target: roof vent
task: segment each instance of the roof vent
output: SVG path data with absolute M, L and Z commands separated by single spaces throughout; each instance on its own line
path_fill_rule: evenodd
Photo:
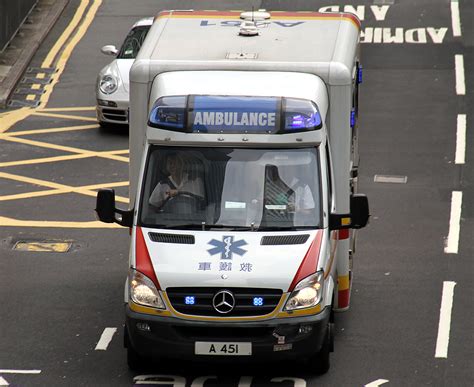
M 248 36 L 255 36 L 259 35 L 259 31 L 257 26 L 255 22 L 251 21 L 243 21 L 240 26 L 239 35 Z
M 251 21 L 253 22 L 266 20 L 270 19 L 271 15 L 271 14 L 264 9 L 260 9 L 257 11 L 251 11 L 243 12 L 240 14 L 240 18 L 247 21 Z

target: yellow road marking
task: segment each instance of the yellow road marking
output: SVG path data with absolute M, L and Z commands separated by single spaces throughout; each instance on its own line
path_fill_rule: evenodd
M 63 253 L 68 252 L 71 246 L 71 242 L 17 242 L 14 247 L 15 250 L 25 251 L 44 252 L 56 252 Z
M 26 96 L 26 100 L 30 101 L 34 101 L 35 99 L 35 95 L 31 94 L 29 94 Z
M 80 159 L 93 157 L 92 155 L 86 154 L 75 154 L 71 155 L 61 156 L 42 158 L 16 161 L 6 162 L 0 163 L 0 168 L 16 166 L 36 164 L 63 161 Z
M 1 196 L 0 201 L 12 200 L 51 195 L 55 194 L 76 193 L 88 196 L 96 197 L 97 193 L 91 189 L 107 188 L 115 186 L 124 186 L 128 184 L 123 182 L 109 183 L 84 186 L 85 187 L 75 187 L 34 178 L 2 172 L 0 172 L 0 178 L 3 178 L 11 180 L 18 181 L 30 184 L 38 185 L 54 189 L 51 191 L 39 191 L 28 193 Z M 128 203 L 128 198 L 124 198 L 119 196 L 115 200 L 119 202 Z
M 86 9 L 89 4 L 89 0 L 83 0 L 80 4 L 75 13 L 73 18 L 69 24 L 50 51 L 42 63 L 41 67 L 46 68 L 50 68 L 55 58 L 67 40 L 74 31 L 74 30 L 79 24 Z
M 77 44 L 82 38 L 90 25 L 98 9 L 103 0 L 94 0 L 94 4 L 90 8 L 82 24 L 74 38 L 69 42 L 61 54 L 58 62 L 57 71 L 52 77 L 52 82 L 45 86 L 45 92 L 40 99 L 40 103 L 46 106 L 55 85 L 59 80 L 60 76 L 64 70 L 67 62 L 73 50 Z M 21 108 L 10 113 L 1 119 L 0 126 L 0 134 L 8 130 L 18 122 L 23 120 L 36 111 L 41 110 L 41 106 L 37 108 Z M 81 0 L 78 10 L 68 26 L 59 39 L 64 42 L 68 39 L 70 34 L 69 30 L 73 30 L 77 27 L 85 12 L 86 8 L 90 0 Z M 48 54 L 49 59 L 54 59 L 61 48 L 55 46 Z M 45 79 L 45 73 L 40 72 L 35 76 L 39 79 Z M 49 67 L 53 64 L 45 60 L 42 65 L 44 67 Z
M 97 107 L 93 106 L 91 107 L 71 107 L 51 108 L 44 108 L 40 110 L 43 112 L 52 112 L 71 111 L 95 111 Z
M 21 136 L 25 135 L 38 134 L 50 133 L 63 132 L 81 130 L 91 129 L 95 129 L 100 126 L 97 124 L 93 125 L 85 125 L 73 126 L 54 128 L 36 129 L 32 130 L 24 131 L 9 132 L 8 134 L 0 134 L 0 140 L 4 137 Z
M 81 229 L 96 228 L 124 228 L 114 223 L 105 223 L 98 221 L 73 222 L 55 221 L 43 221 L 21 220 L 14 219 L 0 216 L 0 225 L 7 227 L 23 227 L 21 228 L 30 227 L 53 228 L 77 228 Z
M 110 159 L 125 162 L 129 162 L 129 159 L 125 157 L 115 155 L 111 153 L 107 152 L 99 152 L 89 151 L 77 148 L 70 147 L 58 145 L 37 141 L 7 136 L 3 136 L 3 140 L 7 141 L 16 142 L 20 143 L 34 146 L 48 148 L 68 152 L 81 154 L 88 155 Z
M 33 115 L 40 116 L 56 118 L 62 118 L 66 119 L 79 120 L 97 122 L 97 119 L 94 117 L 76 116 L 72 115 L 68 115 L 49 113 L 45 113 L 38 111 L 32 113 Z
M 33 84 L 31 87 L 31 89 L 35 90 L 39 90 L 41 86 L 40 84 Z
M 66 64 L 75 47 L 85 34 L 93 20 L 98 9 L 102 2 L 102 0 L 94 0 L 76 33 L 71 39 L 64 49 L 59 58 L 56 65 L 57 71 L 52 78 L 52 82 L 45 86 L 45 90 L 40 99 L 42 105 L 46 106 L 53 91 L 54 87 L 59 81 L 59 79 L 65 69 Z M 81 3 L 81 16 L 84 11 L 84 0 Z M 70 23 L 76 26 L 75 22 L 80 19 L 77 17 Z M 44 61 L 43 64 L 48 65 L 48 61 Z M 90 2 L 87 0 L 87 4 Z
M 9 129 L 18 122 L 23 120 L 29 116 L 33 110 L 33 109 L 28 108 L 24 107 L 26 108 L 21 108 L 17 110 L 15 110 L 2 118 L 0 122 L 0 133 L 2 133 L 8 130 Z

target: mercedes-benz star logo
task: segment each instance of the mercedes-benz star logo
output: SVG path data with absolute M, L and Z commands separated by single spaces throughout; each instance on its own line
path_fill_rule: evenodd
M 223 290 L 216 293 L 213 298 L 212 303 L 214 308 L 218 313 L 225 314 L 230 313 L 234 309 L 235 305 L 235 298 L 231 291 Z

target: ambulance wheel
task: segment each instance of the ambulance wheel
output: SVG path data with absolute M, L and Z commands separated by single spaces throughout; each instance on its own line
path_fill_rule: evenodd
M 130 370 L 135 371 L 139 371 L 143 370 L 146 365 L 147 364 L 145 359 L 136 352 L 133 348 L 129 347 L 127 349 L 127 363 Z
M 323 344 L 319 352 L 313 355 L 309 360 L 309 364 L 310 370 L 316 374 L 321 375 L 327 373 L 330 367 L 330 353 L 333 346 L 332 341 L 333 343 L 333 325 L 329 322 Z

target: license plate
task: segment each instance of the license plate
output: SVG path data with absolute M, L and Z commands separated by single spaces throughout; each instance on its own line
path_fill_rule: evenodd
M 195 342 L 195 355 L 209 355 L 232 356 L 250 356 L 252 353 L 252 343 L 248 342 Z

